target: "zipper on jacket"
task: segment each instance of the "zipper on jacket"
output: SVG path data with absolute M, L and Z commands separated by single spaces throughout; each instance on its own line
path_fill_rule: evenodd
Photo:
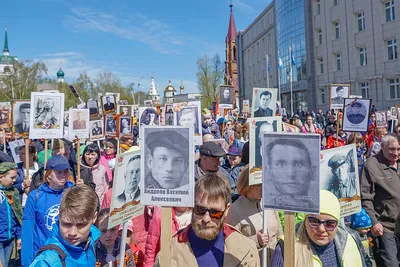
M 11 221 L 10 206 L 8 202 L 8 198 L 6 195 L 6 202 L 8 217 L 8 237 L 9 235 L 8 240 L 12 239 L 11 238 Z

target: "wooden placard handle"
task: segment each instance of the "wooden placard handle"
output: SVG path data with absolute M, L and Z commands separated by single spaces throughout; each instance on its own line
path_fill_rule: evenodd
M 172 233 L 172 211 L 170 207 L 162 207 L 161 214 L 161 237 L 160 266 L 163 267 L 170 267 L 171 255 Z
M 292 212 L 284 212 L 284 267 L 294 267 L 295 265 L 295 214 Z

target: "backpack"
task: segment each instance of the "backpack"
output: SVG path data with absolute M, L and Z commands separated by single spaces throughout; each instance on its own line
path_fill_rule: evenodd
M 43 252 L 48 250 L 52 250 L 56 252 L 57 252 L 58 255 L 61 261 L 62 265 L 62 267 L 66 267 L 66 265 L 65 260 L 67 256 L 63 250 L 59 247 L 57 245 L 51 244 L 47 244 L 49 245 L 45 245 L 41 247 L 40 247 L 35 257 L 35 258 L 41 254 Z

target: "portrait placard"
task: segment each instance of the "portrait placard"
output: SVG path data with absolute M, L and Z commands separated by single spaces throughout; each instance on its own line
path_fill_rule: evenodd
M 321 190 L 327 190 L 333 193 L 338 198 L 341 205 L 341 217 L 352 215 L 361 211 L 361 201 L 359 179 L 357 155 L 356 144 L 352 144 L 341 147 L 321 151 L 320 170 Z
M 251 118 L 249 126 L 250 128 L 250 140 L 249 138 L 250 146 L 249 151 L 250 155 L 249 164 L 249 184 L 251 185 L 263 183 L 262 182 L 262 137 L 264 133 L 271 132 L 282 132 L 282 118 L 277 116 L 275 117 Z
M 173 109 L 176 116 L 175 121 L 178 126 L 190 127 L 194 127 L 194 145 L 202 145 L 202 132 L 201 109 L 201 101 L 194 101 L 192 102 L 187 102 L 177 103 L 173 105 Z
M 243 105 L 242 112 L 245 113 L 249 114 L 250 112 L 250 101 L 248 100 L 243 100 Z
M 64 93 L 53 93 L 35 92 L 31 92 L 31 105 L 30 120 L 29 139 L 55 138 L 63 138 L 63 134 L 64 130 L 63 128 L 64 108 Z
M 175 125 L 174 120 L 175 122 L 174 118 L 173 105 L 171 104 L 166 104 L 164 110 L 164 125 Z
M 107 93 L 106 91 L 105 96 L 114 96 L 115 98 L 115 102 L 113 103 L 118 103 L 119 100 L 120 102 L 120 93 L 108 92 Z
M 234 87 L 229 85 L 220 85 L 219 88 L 219 109 L 232 109 L 233 107 L 233 101 L 235 100 L 234 93 Z
M 114 180 L 114 186 L 112 192 L 112 196 L 110 208 L 110 216 L 108 228 L 111 228 L 129 221 L 138 216 L 142 215 L 144 211 L 144 205 L 140 204 L 141 192 L 142 192 L 139 186 L 141 177 L 141 157 L 140 150 L 136 151 L 128 152 L 117 155 L 116 160 Z
M 343 111 L 344 109 L 343 122 L 343 127 L 342 125 L 344 131 L 355 132 L 365 132 L 368 130 L 369 116 L 369 112 L 371 103 L 371 99 L 360 99 L 344 98 L 344 104 Z
M 88 100 L 86 105 L 89 110 L 90 117 L 95 117 L 99 115 L 99 110 L 98 101 L 96 100 Z
M 93 141 L 97 140 L 104 139 L 104 124 L 103 120 L 94 120 L 89 122 L 90 129 L 89 134 L 90 140 Z
M 342 109 L 344 104 L 344 100 L 345 98 L 349 98 L 350 92 L 350 85 L 348 84 L 331 84 L 330 89 L 330 108 L 333 109 Z
M 139 113 L 140 119 L 139 121 L 140 125 L 144 125 L 151 126 L 160 125 L 159 118 L 156 108 L 152 107 L 141 107 L 139 109 Z
M 80 139 L 85 139 L 89 138 L 89 109 L 70 109 L 69 112 L 69 140 L 73 140 L 77 137 Z
M 319 165 L 320 157 L 320 134 L 286 133 L 264 133 L 262 137 L 262 153 L 267 156 L 262 158 L 263 162 L 262 179 L 263 205 L 264 209 L 284 210 L 285 211 L 311 213 L 319 213 L 320 175 L 320 169 Z
M 12 141 L 8 143 L 13 159 L 15 163 L 18 163 L 22 161 L 20 158 L 20 147 L 24 146 L 25 144 L 25 143 L 24 139 L 17 139 L 19 140 Z
M 106 114 L 111 113 L 115 113 L 116 111 L 116 100 L 114 95 L 104 95 L 106 96 L 101 96 L 102 101 L 102 105 L 103 113 Z
M 144 107 L 153 107 L 153 101 L 151 100 L 144 100 Z
M 145 205 L 154 205 L 172 207 L 193 207 L 194 203 L 194 166 L 193 131 L 193 127 L 171 126 L 162 126 L 158 127 L 150 126 L 141 127 L 141 159 L 141 168 L 142 168 L 140 185 L 141 191 L 141 202 Z
M 297 126 L 286 123 L 283 122 L 282 124 L 283 128 L 284 133 L 285 132 L 292 133 L 296 133 L 300 132 L 300 130 Z
M 118 105 L 117 109 L 117 113 L 120 114 L 121 114 L 121 116 L 129 117 L 133 116 L 132 113 L 133 115 L 132 105 Z
M 0 128 L 9 128 L 10 126 L 10 109 L 1 109 L 0 112 Z
M 137 105 L 132 105 L 132 115 L 134 118 L 135 116 L 138 121 L 139 119 L 139 106 Z
M 117 134 L 117 123 L 115 117 L 111 115 L 107 115 L 106 117 L 105 115 L 105 131 L 107 136 L 111 137 L 115 137 Z
M 16 136 L 28 137 L 29 133 L 30 121 L 30 116 L 31 108 L 30 110 L 31 102 L 28 100 L 16 100 L 12 102 L 12 112 L 11 116 L 12 120 L 13 130 Z
M 391 107 L 390 110 L 391 116 L 391 120 L 396 120 L 397 118 L 397 111 L 396 107 Z
M 119 117 L 118 126 L 117 128 L 119 129 L 119 137 L 126 136 L 131 136 L 133 135 L 132 130 L 133 130 L 132 125 L 132 118 L 130 117 Z
M 277 95 L 278 89 L 276 88 L 253 88 L 252 105 L 252 116 L 253 118 L 260 117 L 270 117 L 275 116 L 276 110 Z
M 376 111 L 375 113 L 376 117 L 376 121 L 375 123 L 376 127 L 385 127 L 387 128 L 388 126 L 387 111 Z

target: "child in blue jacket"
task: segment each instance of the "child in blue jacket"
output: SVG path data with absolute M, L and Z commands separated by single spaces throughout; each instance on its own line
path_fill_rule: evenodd
M 16 237 L 17 239 L 17 247 L 20 248 L 21 244 L 21 233 L 22 213 L 22 209 L 19 198 L 19 192 L 13 185 L 15 182 L 17 174 L 17 165 L 14 163 L 4 162 L 0 164 L 0 263 L 4 266 L 8 266 Z

